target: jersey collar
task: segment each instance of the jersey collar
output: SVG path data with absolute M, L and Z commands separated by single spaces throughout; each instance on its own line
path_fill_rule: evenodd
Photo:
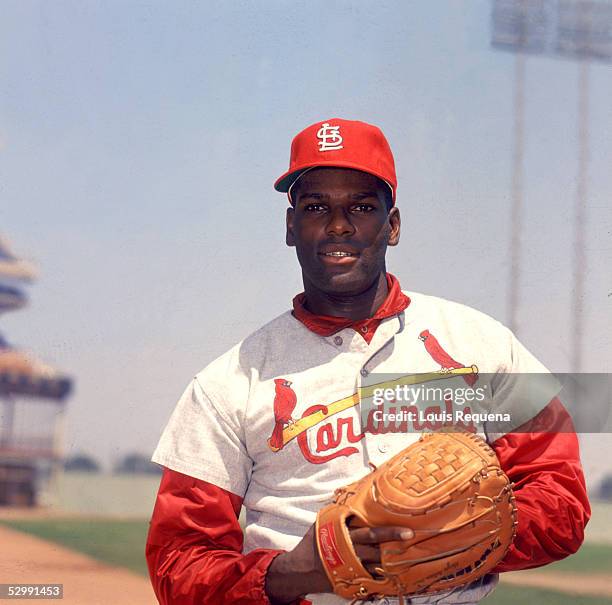
M 303 292 L 295 296 L 293 300 L 293 316 L 300 321 L 311 331 L 321 336 L 329 336 L 345 328 L 352 328 L 360 334 L 369 344 L 377 328 L 384 319 L 394 316 L 407 308 L 410 303 L 410 298 L 403 293 L 396 277 L 387 272 L 388 295 L 372 317 L 361 320 L 355 320 L 347 318 L 314 314 L 305 308 L 305 296 Z

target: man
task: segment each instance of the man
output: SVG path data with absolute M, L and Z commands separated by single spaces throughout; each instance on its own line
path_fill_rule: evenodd
M 276 181 L 275 188 L 288 194 L 286 243 L 296 248 L 305 290 L 293 300 L 293 308 L 260 329 L 202 370 L 183 393 L 152 459 L 165 467 L 146 545 L 151 580 L 161 604 L 291 603 L 338 604 L 347 602 L 333 594 L 318 555 L 313 528 L 316 513 L 336 490 L 369 472 L 369 463 L 377 465 L 418 438 L 418 432 L 393 431 L 383 426 L 362 426 L 358 401 L 351 397 L 371 373 L 422 373 L 474 367 L 483 375 L 546 371 L 504 327 L 482 313 L 448 301 L 401 290 L 397 279 L 386 271 L 386 247 L 399 244 L 401 217 L 395 204 L 397 184 L 393 156 L 381 130 L 363 122 L 333 119 L 307 127 L 293 139 L 289 170 Z M 543 403 L 533 415 L 552 417 L 559 432 L 504 434 L 489 438 L 507 475 L 514 481 L 519 523 L 515 541 L 496 572 L 534 567 L 568 556 L 579 548 L 590 512 L 578 452 L 578 444 L 563 406 L 554 398 Z M 372 572 L 380 560 L 379 543 L 410 538 L 409 528 L 352 529 L 351 534 L 358 555 Z M 415 597 L 413 603 L 476 603 L 495 587 L 497 574 L 489 574 L 473 584 L 440 595 Z M 237 519 L 242 505 L 247 511 L 244 537 Z M 467 383 L 478 381 L 475 371 Z

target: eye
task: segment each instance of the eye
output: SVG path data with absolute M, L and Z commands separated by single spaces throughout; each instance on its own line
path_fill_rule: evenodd
M 303 207 L 305 212 L 310 212 L 314 213 L 317 212 L 323 212 L 326 210 L 326 206 L 324 204 L 316 202 L 311 203 L 307 204 Z
M 352 209 L 354 212 L 363 213 L 367 213 L 375 211 L 376 209 L 373 204 L 362 202 L 364 203 L 359 203 L 354 205 Z

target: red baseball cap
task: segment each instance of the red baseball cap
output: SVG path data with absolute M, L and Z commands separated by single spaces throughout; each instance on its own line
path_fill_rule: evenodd
M 346 120 L 338 118 L 332 118 L 310 125 L 294 137 L 291 146 L 289 170 L 276 180 L 274 187 L 277 191 L 289 193 L 292 186 L 304 172 L 315 167 L 326 167 L 349 168 L 369 173 L 385 181 L 391 187 L 393 203 L 395 202 L 397 183 L 393 154 L 383 133 L 378 127 L 359 121 Z

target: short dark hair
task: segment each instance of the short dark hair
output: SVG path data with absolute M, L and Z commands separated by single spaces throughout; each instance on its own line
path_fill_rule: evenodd
M 379 179 L 380 180 L 385 192 L 384 197 L 387 213 L 389 213 L 391 209 L 394 205 L 393 197 L 393 193 L 391 188 L 386 182 Z

